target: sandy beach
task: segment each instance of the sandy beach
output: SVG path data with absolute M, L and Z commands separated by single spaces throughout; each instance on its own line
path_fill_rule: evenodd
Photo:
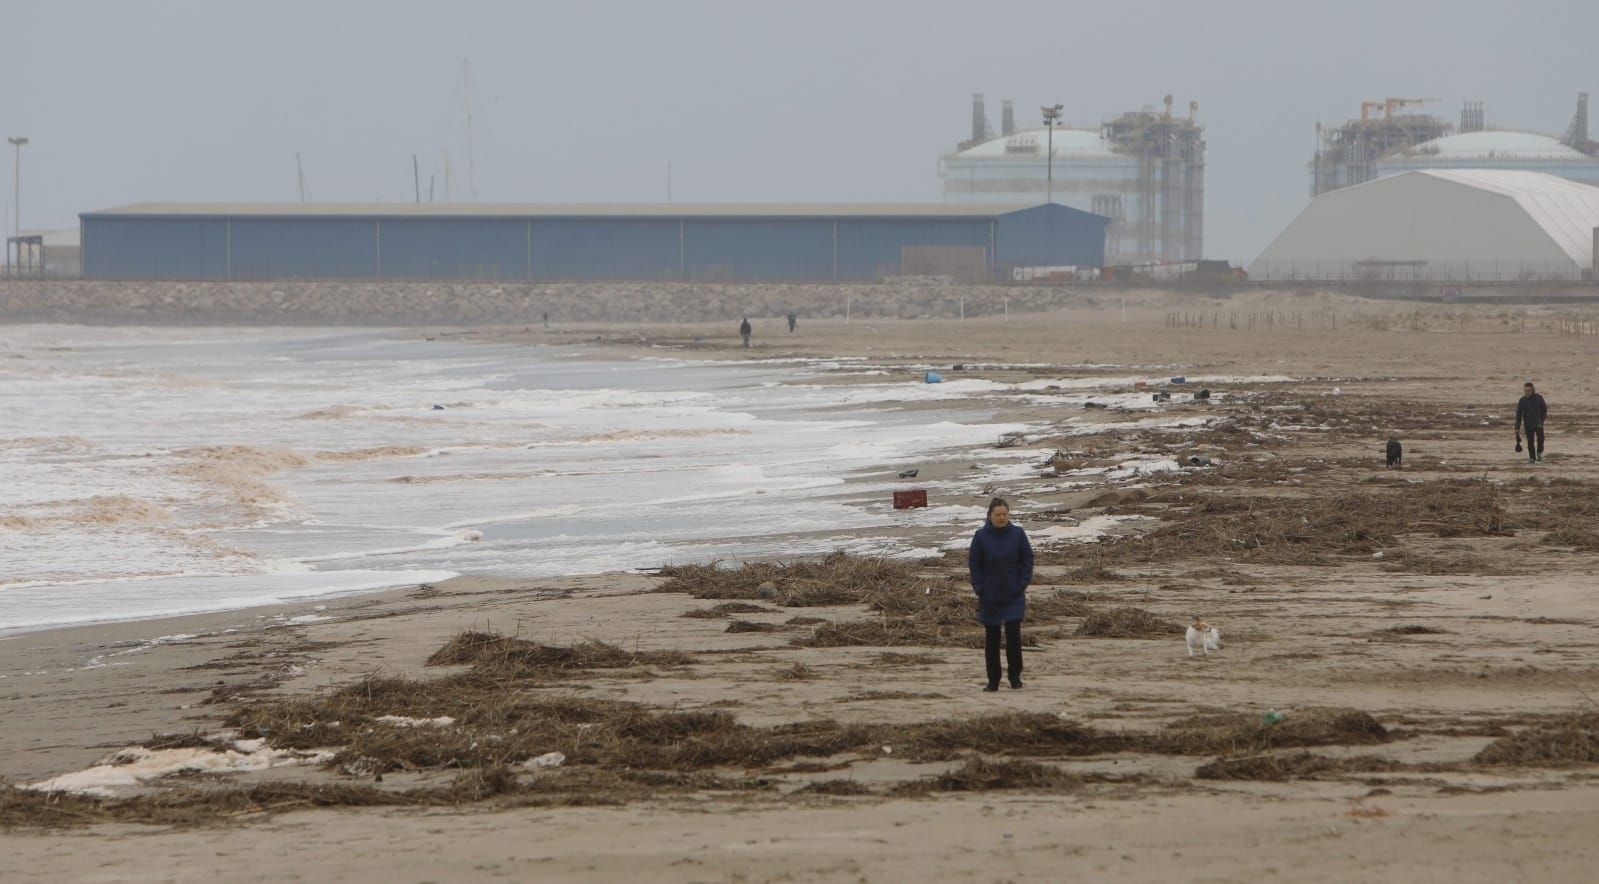
M 791 336 L 776 318 L 757 318 L 754 350 L 740 348 L 735 323 L 458 330 L 464 340 L 560 347 L 616 358 L 806 360 L 805 382 L 848 384 L 939 371 L 947 382 L 984 382 L 991 422 L 1032 427 L 983 462 L 886 463 L 853 479 L 869 485 L 916 467 L 937 508 L 1007 496 L 1040 551 L 1029 616 L 1026 688 L 986 695 L 957 534 L 914 519 L 875 530 L 945 554 L 877 563 L 860 556 L 535 578 L 476 575 L 386 591 L 208 614 L 37 631 L 0 638 L 0 842 L 12 881 L 783 880 L 1586 881 L 1599 855 L 1599 619 L 1594 613 L 1599 537 L 1599 335 L 1572 333 L 1583 308 L 1423 305 L 1314 294 L 1250 293 L 1224 298 L 1136 292 L 1053 313 L 965 320 L 804 320 Z M 1528 378 L 1550 399 L 1548 455 L 1541 465 L 1511 451 L 1514 401 Z M 1099 410 L 1057 380 L 1188 377 L 1192 383 L 1116 384 Z M 1181 626 L 1197 615 L 1222 628 L 1223 650 L 1191 659 Z M 1384 470 L 1381 444 L 1393 433 L 1405 442 L 1404 469 Z M 1173 393 L 1158 409 L 1120 407 L 1159 389 Z M 77 793 L 21 788 L 60 778 Z

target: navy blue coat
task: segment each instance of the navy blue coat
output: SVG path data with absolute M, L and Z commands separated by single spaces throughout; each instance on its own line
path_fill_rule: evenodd
M 1025 591 L 1033 577 L 1034 555 L 1025 531 L 1013 522 L 1000 529 L 985 520 L 985 525 L 975 532 L 969 552 L 969 565 L 971 584 L 979 600 L 978 619 L 986 625 L 995 625 L 1023 619 L 1025 612 Z
M 1529 396 L 1523 395 L 1518 402 L 1515 417 L 1515 427 L 1518 432 L 1525 425 L 1528 430 L 1541 428 L 1547 419 L 1548 407 L 1544 397 L 1540 394 L 1535 393 Z

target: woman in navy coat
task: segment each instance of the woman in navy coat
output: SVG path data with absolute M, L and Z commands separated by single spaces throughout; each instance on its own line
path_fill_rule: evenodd
M 970 581 L 978 599 L 978 619 L 984 624 L 986 632 L 985 651 L 988 681 L 985 691 L 997 691 L 1002 673 L 999 648 L 1001 629 L 1003 625 L 1010 687 L 1021 689 L 1022 656 L 1020 626 L 1025 614 L 1025 590 L 1033 578 L 1034 554 L 1024 530 L 1010 521 L 1008 503 L 1000 498 L 993 498 L 989 504 L 987 521 L 974 535 L 969 552 Z

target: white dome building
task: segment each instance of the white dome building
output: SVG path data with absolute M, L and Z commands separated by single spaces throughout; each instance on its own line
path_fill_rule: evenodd
M 1535 280 L 1577 280 L 1594 276 L 1595 240 L 1599 237 L 1599 188 L 1543 173 L 1493 169 L 1431 169 L 1403 172 L 1319 194 L 1247 269 L 1251 280 L 1385 280 L 1443 282 Z
M 1538 172 L 1599 186 L 1599 159 L 1581 152 L 1553 137 L 1537 133 L 1505 130 L 1480 130 L 1449 135 L 1424 142 L 1379 158 L 1375 164 L 1377 177 L 1424 169 L 1493 169 Z
M 1012 115 L 1007 101 L 1005 133 L 993 138 L 982 121 L 981 96 L 974 96 L 973 138 L 939 161 L 945 203 L 1034 204 L 1049 200 L 1112 219 L 1107 231 L 1106 260 L 1108 264 L 1193 261 L 1202 258 L 1204 142 L 1201 129 L 1191 117 L 1172 117 L 1169 104 L 1164 113 L 1148 110 L 1120 114 L 1096 129 L 1062 127 L 1011 129 Z

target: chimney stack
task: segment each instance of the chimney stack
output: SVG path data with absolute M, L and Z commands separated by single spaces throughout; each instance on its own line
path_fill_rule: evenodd
M 1002 135 L 1007 136 L 1014 134 L 1015 130 L 1013 103 L 1010 99 L 1002 100 Z
M 1485 127 L 1485 116 L 1482 101 L 1468 101 L 1463 103 L 1459 131 L 1463 133 L 1482 131 Z
M 1588 142 L 1588 104 L 1589 94 L 1585 92 L 1579 92 L 1577 100 L 1576 111 L 1568 129 L 1564 142 L 1572 147 L 1585 152 L 1589 151 Z
M 971 143 L 976 144 L 987 139 L 987 126 L 983 94 L 974 92 L 973 97 L 972 114 Z

